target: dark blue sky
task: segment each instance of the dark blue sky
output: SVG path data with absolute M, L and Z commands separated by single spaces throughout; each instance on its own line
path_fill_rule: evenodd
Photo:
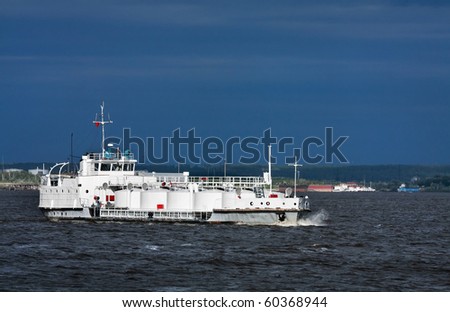
M 276 137 L 292 136 L 299 147 L 306 136 L 325 137 L 325 127 L 333 127 L 335 136 L 350 136 L 340 149 L 352 164 L 450 164 L 450 1 L 366 1 L 285 1 L 243 0 L 196 1 L 0 0 L 0 155 L 6 163 L 32 161 L 65 161 L 70 153 L 70 133 L 74 133 L 75 154 L 99 148 L 98 131 L 91 123 L 103 98 L 115 124 L 107 130 L 109 134 L 120 135 L 123 127 L 130 127 L 134 136 L 169 136 L 178 127 L 183 134 L 193 127 L 200 137 L 217 136 L 226 139 L 233 136 L 260 136 L 268 127 Z

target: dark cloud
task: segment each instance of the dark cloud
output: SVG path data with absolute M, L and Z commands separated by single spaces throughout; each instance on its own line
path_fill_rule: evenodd
M 119 116 L 133 124 L 135 131 L 143 133 L 181 126 L 203 127 L 220 132 L 244 135 L 270 127 L 285 134 L 298 136 L 319 135 L 325 126 L 333 126 L 341 133 L 350 137 L 351 158 L 369 162 L 418 162 L 428 158 L 436 162 L 446 162 L 445 156 L 432 151 L 442 150 L 442 142 L 448 139 L 446 116 L 450 115 L 448 100 L 450 96 L 450 8 L 446 1 L 255 1 L 67 1 L 41 1 L 5 0 L 0 2 L 0 61 L 1 113 L 4 119 L 0 129 L 22 139 L 29 133 L 33 142 L 52 134 L 53 128 L 83 131 L 85 125 L 57 118 L 61 114 L 92 115 L 97 100 L 103 97 L 124 105 L 111 105 Z M 364 139 L 371 136 L 376 141 L 385 144 L 380 149 L 393 151 L 391 155 L 377 161 L 376 150 L 370 150 Z M 409 150 L 396 148 L 400 135 L 391 135 L 398 132 L 407 134 Z M 0 142 L 0 150 L 16 149 L 13 139 Z M 29 120 L 29 128 L 20 126 L 13 121 L 18 114 Z M 30 111 L 18 110 L 24 103 L 32 103 Z M 214 118 L 217 107 L 222 109 L 221 118 Z M 48 118 L 58 125 L 41 121 Z M 149 125 L 148 116 L 156 116 Z

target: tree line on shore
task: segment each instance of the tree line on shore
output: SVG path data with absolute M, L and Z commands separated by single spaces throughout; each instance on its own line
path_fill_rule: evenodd
M 400 184 L 415 186 L 431 191 L 450 191 L 450 165 L 354 165 L 340 166 L 307 165 L 298 168 L 298 184 L 336 184 L 342 182 L 351 182 L 371 184 L 376 190 L 392 191 L 397 189 Z M 267 171 L 267 164 L 248 165 L 222 164 L 213 166 L 187 165 L 144 165 L 138 166 L 138 170 L 143 170 L 161 172 L 178 172 L 189 171 L 192 176 L 236 176 L 262 176 L 263 171 Z M 27 184 L 38 185 L 41 177 L 30 174 L 26 169 L 36 168 L 39 164 L 30 163 L 26 164 L 14 164 L 7 167 L 23 169 L 25 170 L 10 172 L 1 169 L 0 183 Z M 272 174 L 275 183 L 282 183 L 293 184 L 294 174 L 294 167 L 285 165 L 273 165 Z

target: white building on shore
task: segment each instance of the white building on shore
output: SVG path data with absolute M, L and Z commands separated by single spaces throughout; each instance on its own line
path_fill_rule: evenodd
M 47 169 L 45 169 L 45 164 L 43 164 L 42 168 L 37 167 L 36 169 L 32 169 L 28 170 L 28 172 L 34 175 L 44 175 L 48 174 L 49 170 Z

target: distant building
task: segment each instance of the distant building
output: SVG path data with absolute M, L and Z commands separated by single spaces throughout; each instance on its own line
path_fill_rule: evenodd
M 332 192 L 334 190 L 334 186 L 332 185 L 309 185 L 308 188 L 308 192 Z
M 293 191 L 294 189 L 294 185 L 280 185 L 278 191 L 281 192 L 286 192 L 286 189 L 291 188 Z M 307 192 L 308 186 L 309 185 L 298 185 L 296 186 L 297 192 Z
M 43 164 L 42 168 L 37 167 L 36 169 L 32 169 L 28 170 L 29 173 L 35 175 L 44 175 L 48 174 L 49 170 L 47 169 L 45 169 L 45 164 Z
M 11 168 L 9 169 L 4 169 L 4 172 L 12 173 L 13 172 L 21 172 L 25 170 L 15 168 Z

